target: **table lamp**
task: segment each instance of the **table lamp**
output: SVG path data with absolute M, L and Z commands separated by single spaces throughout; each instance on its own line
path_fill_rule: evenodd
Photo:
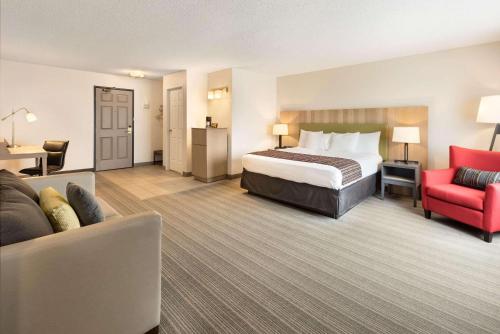
M 490 146 L 489 151 L 492 151 L 495 143 L 496 135 L 500 134 L 500 95 L 494 95 L 490 96 L 485 96 L 481 98 L 476 121 L 482 123 L 489 123 L 496 124 Z
M 288 125 L 286 124 L 281 123 L 277 124 L 274 124 L 273 129 L 273 135 L 278 135 L 279 137 L 279 148 L 283 148 L 282 143 L 282 136 L 284 135 L 288 135 Z
M 36 115 L 34 114 L 26 108 L 24 107 L 15 110 L 13 108 L 12 112 L 3 117 L 0 121 L 4 121 L 8 119 L 10 116 L 12 119 L 12 133 L 11 142 L 9 146 L 7 147 L 16 147 L 15 142 L 15 114 L 21 111 L 25 111 L 26 112 L 25 117 L 27 121 L 31 123 L 32 122 L 36 121 L 37 119 Z
M 394 127 L 393 132 L 393 136 L 392 141 L 399 143 L 404 143 L 404 160 L 394 160 L 397 162 L 402 162 L 408 164 L 409 162 L 416 163 L 417 161 L 408 160 L 408 143 L 416 144 L 420 143 L 419 127 Z

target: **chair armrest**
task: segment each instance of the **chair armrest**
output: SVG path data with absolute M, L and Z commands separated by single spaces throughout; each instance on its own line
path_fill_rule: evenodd
M 95 195 L 95 174 L 92 172 L 80 172 L 78 173 L 70 173 L 58 174 L 47 176 L 34 177 L 22 178 L 38 192 L 47 187 L 53 187 L 65 197 L 66 197 L 66 186 L 68 182 L 72 182 L 79 185 L 85 189 Z
M 484 211 L 484 223 L 483 229 L 488 232 L 495 232 L 500 231 L 500 183 L 496 183 L 494 184 L 489 184 L 486 188 L 485 194 Z
M 161 216 L 155 213 L 145 213 L 117 219 L 2 247 L 0 254 L 0 290 L 1 294 L 0 309 L 0 333 L 75 333 L 144 333 L 160 323 L 161 279 Z
M 452 182 L 456 170 L 453 168 L 446 169 L 424 170 L 421 174 L 421 178 L 422 184 L 421 189 L 422 205 L 426 210 L 429 209 L 427 203 L 427 195 L 426 191 L 428 186 L 440 184 L 448 184 Z

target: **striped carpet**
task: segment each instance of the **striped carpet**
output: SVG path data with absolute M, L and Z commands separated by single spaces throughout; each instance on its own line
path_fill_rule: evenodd
M 487 333 L 500 333 L 500 235 L 496 234 L 492 245 L 482 242 L 479 231 L 458 225 L 444 218 L 424 220 L 421 208 L 412 208 L 410 200 L 369 198 L 337 221 L 246 194 L 235 181 L 227 181 L 141 200 L 102 174 L 97 174 L 97 193 L 124 215 L 154 209 L 164 216 L 161 333 Z

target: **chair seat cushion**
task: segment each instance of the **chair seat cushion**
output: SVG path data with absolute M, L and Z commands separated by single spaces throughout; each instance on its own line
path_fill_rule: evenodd
M 112 218 L 122 217 L 121 216 L 113 207 L 112 207 L 104 200 L 102 198 L 96 197 L 102 209 L 104 216 L 104 220 L 108 220 Z
M 42 170 L 41 167 L 29 167 L 31 168 L 26 168 L 19 171 L 19 172 L 23 174 L 34 175 L 40 175 L 42 174 Z M 60 170 L 60 167 L 55 165 L 48 165 L 47 168 L 47 172 L 50 173 Z
M 451 203 L 466 207 L 472 209 L 476 210 L 483 211 L 484 206 L 483 205 L 485 196 L 485 192 L 480 190 L 462 186 L 454 184 L 440 184 L 427 187 L 426 191 L 429 196 Z

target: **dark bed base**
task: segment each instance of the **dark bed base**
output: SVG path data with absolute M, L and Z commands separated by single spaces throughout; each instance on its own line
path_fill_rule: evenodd
M 155 327 L 146 332 L 145 334 L 158 334 L 159 332 L 159 325 Z
M 290 181 L 244 170 L 241 179 L 241 187 L 250 193 L 268 198 L 309 210 L 337 219 L 365 199 L 375 193 L 378 174 L 374 174 L 364 178 L 344 188 L 338 190 Z

